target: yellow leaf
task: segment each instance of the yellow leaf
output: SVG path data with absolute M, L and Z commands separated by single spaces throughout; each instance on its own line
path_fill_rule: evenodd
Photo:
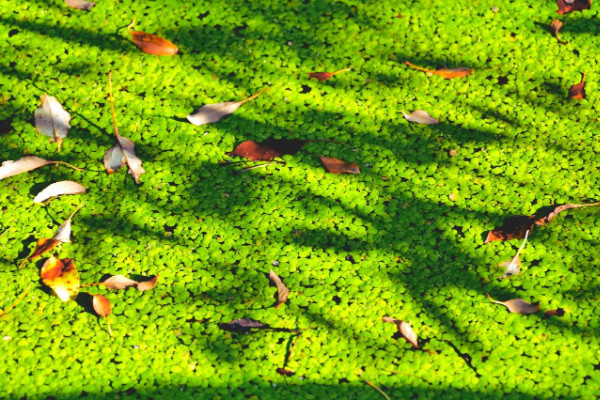
M 61 300 L 66 302 L 75 298 L 79 292 L 80 284 L 78 273 L 71 259 L 66 259 L 60 260 L 52 255 L 43 265 L 40 275 L 44 284 L 52 289 Z

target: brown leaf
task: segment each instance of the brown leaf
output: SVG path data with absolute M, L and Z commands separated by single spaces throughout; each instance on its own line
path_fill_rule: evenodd
M 272 282 L 276 285 L 278 297 L 277 304 L 275 308 L 279 308 L 287 299 L 290 291 L 276 274 L 273 270 L 270 270 L 269 277 Z
M 279 374 L 285 376 L 291 376 L 295 375 L 295 372 L 294 372 L 282 367 L 283 368 L 277 368 L 276 371 Z
M 61 300 L 65 302 L 74 299 L 79 292 L 80 284 L 78 273 L 71 259 L 65 259 L 61 260 L 55 257 L 50 257 L 44 264 L 40 272 L 40 276 L 44 284 L 52 289 Z
M 19 159 L 15 161 L 9 160 L 3 162 L 0 168 L 0 180 L 9 177 L 36 169 L 52 163 L 52 162 L 46 160 L 35 156 L 27 156 Z
M 138 282 L 136 288 L 141 291 L 145 291 L 153 289 L 158 281 L 159 275 L 157 274 L 156 276 L 148 280 L 144 281 Z
M 561 308 L 557 308 L 559 309 L 550 310 L 545 312 L 544 314 L 544 318 L 548 318 L 552 316 L 554 316 L 561 317 L 565 315 L 565 310 Z
M 591 8 L 591 0 L 557 0 L 558 12 L 560 14 L 564 14 L 569 13 L 575 11 L 580 11 Z
M 122 275 L 116 275 L 110 277 L 99 284 L 104 285 L 107 289 L 118 290 L 124 289 L 131 286 L 137 286 L 138 282 L 130 279 Z
M 585 98 L 586 97 L 585 90 L 585 72 L 583 72 L 581 82 L 578 84 L 572 86 L 569 90 L 569 92 L 568 97 L 573 99 L 580 100 Z
M 326 170 L 331 173 L 337 174 L 344 173 L 356 174 L 360 174 L 359 166 L 355 163 L 351 162 L 346 162 L 337 158 L 327 157 L 319 155 L 319 157 Z
M 471 74 L 474 70 L 471 68 L 463 67 L 459 67 L 451 69 L 444 68 L 436 70 L 432 70 L 423 68 L 415 65 L 409 62 L 410 61 L 405 61 L 405 64 L 413 68 L 427 73 L 434 74 L 438 75 L 446 79 L 461 78 Z
M 536 225 L 544 226 L 548 224 L 553 218 L 563 211 L 575 208 L 591 207 L 600 206 L 600 201 L 595 203 L 585 204 L 569 204 L 557 206 L 548 214 L 535 220 Z
M 343 68 L 345 69 L 341 69 L 334 72 L 313 72 L 307 73 L 310 80 L 310 78 L 316 79 L 322 81 L 326 81 L 333 77 L 335 75 L 351 70 L 350 68 Z
M 94 310 L 98 315 L 103 317 L 107 317 L 110 315 L 111 311 L 111 304 L 109 300 L 104 296 L 99 294 L 93 296 L 93 306 Z
M 88 11 L 96 5 L 96 3 L 82 0 L 65 0 L 65 2 L 69 7 Z
M 384 316 L 382 319 L 383 322 L 394 323 L 397 327 L 399 333 L 411 344 L 413 348 L 419 348 L 418 339 L 411 326 L 411 325 L 404 321 L 398 320 L 399 319 Z
M 71 181 L 61 181 L 52 184 L 47 187 L 41 191 L 38 195 L 36 195 L 33 201 L 35 203 L 42 203 L 52 198 L 64 195 L 68 195 L 84 193 L 87 189 L 77 182 Z
M 37 242 L 36 247 L 32 255 L 28 257 L 28 261 L 39 257 L 43 254 L 51 250 L 61 242 L 53 238 L 49 239 L 43 238 L 45 239 L 38 239 Z
M 271 88 L 268 87 L 252 95 L 245 99 L 238 101 L 231 101 L 213 104 L 208 104 L 203 106 L 193 113 L 187 116 L 188 121 L 197 126 L 200 126 L 205 124 L 217 122 L 224 117 L 233 113 L 243 104 L 257 97 Z
M 493 303 L 504 305 L 509 311 L 513 313 L 524 314 L 530 314 L 535 313 L 540 309 L 539 303 L 534 305 L 525 301 L 521 299 L 512 299 L 505 301 L 498 301 L 494 299 L 487 293 L 486 294 Z
M 287 154 L 295 154 L 308 142 L 307 140 L 291 139 L 276 139 L 270 138 L 262 142 L 256 142 L 252 140 L 248 140 L 239 144 L 230 152 L 226 154 L 230 156 L 234 155 L 246 158 L 253 161 L 269 161 Z
M 561 29 L 563 25 L 562 21 L 561 21 L 557 19 L 557 20 L 552 21 L 550 28 L 554 36 L 560 44 L 567 44 L 568 42 L 563 41 L 559 38 L 558 33 L 560 29 Z
M 148 54 L 170 56 L 178 53 L 178 47 L 168 40 L 157 35 L 138 31 L 131 31 L 130 33 L 134 44 L 144 52 Z
M 423 124 L 438 124 L 440 121 L 430 116 L 430 115 L 427 111 L 421 110 L 416 110 L 407 115 L 403 110 L 402 113 L 407 121 Z
M 504 221 L 503 225 L 489 232 L 483 244 L 498 240 L 503 240 L 520 239 L 524 237 L 527 231 L 529 231 L 533 228 L 535 221 L 535 216 L 526 216 L 523 215 L 517 216 L 510 217 Z

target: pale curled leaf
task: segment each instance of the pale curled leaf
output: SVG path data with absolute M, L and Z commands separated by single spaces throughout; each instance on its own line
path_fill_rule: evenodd
M 419 348 L 418 339 L 410 324 L 404 321 L 389 317 L 382 317 L 382 321 L 395 324 L 398 330 L 405 339 L 415 348 Z
M 131 286 L 137 286 L 138 282 L 130 279 L 122 275 L 116 275 L 110 277 L 102 282 L 100 283 L 109 289 L 118 290 L 124 289 Z
M 70 127 L 69 123 L 71 118 L 69 113 L 63 109 L 61 105 L 55 97 L 44 94 L 41 98 L 41 106 L 34 112 L 36 129 L 41 133 L 51 138 L 50 141 L 59 143 L 59 149 L 63 138 L 67 137 Z
M 279 308 L 281 304 L 283 304 L 287 299 L 290 291 L 285 285 L 282 281 L 273 270 L 270 270 L 269 279 L 276 285 L 278 298 L 276 308 Z
M 136 156 L 134 146 L 135 148 L 135 143 L 129 139 L 116 133 L 117 140 L 117 144 L 105 152 L 103 160 L 106 171 L 110 174 L 123 166 L 128 165 L 129 174 L 133 177 L 135 182 L 139 183 L 140 175 L 145 172 L 144 168 L 142 166 L 142 161 Z
M 52 163 L 52 162 L 46 160 L 35 156 L 26 156 L 16 160 L 8 160 L 3 162 L 0 168 L 0 180 L 9 177 L 26 172 L 39 168 Z
M 33 203 L 42 203 L 46 201 L 51 198 L 56 197 L 63 195 L 84 193 L 87 190 L 82 185 L 73 181 L 60 181 L 50 185 L 44 189 L 34 198 Z
M 97 4 L 95 3 L 82 0 L 65 0 L 66 5 L 72 8 L 89 11 L 92 8 Z
M 75 214 L 83 205 L 83 204 L 74 210 L 70 216 L 65 220 L 57 230 L 53 238 L 54 239 L 59 241 L 63 243 L 67 243 L 70 242 L 71 230 L 71 223 L 72 219 Z
M 266 88 L 243 100 L 237 101 L 231 101 L 214 104 L 209 104 L 205 105 L 193 113 L 187 116 L 188 121 L 196 126 L 200 126 L 205 124 L 217 122 L 224 117 L 233 113 L 243 104 L 257 97 L 270 88 Z
M 403 110 L 402 113 L 407 121 L 423 124 L 438 124 L 440 121 L 430 116 L 430 115 L 427 111 L 421 110 L 416 110 L 407 115 Z
M 505 301 L 500 301 L 493 299 L 487 292 L 486 294 L 491 302 L 498 304 L 504 305 L 509 311 L 513 313 L 524 314 L 532 314 L 537 312 L 540 308 L 539 304 L 531 304 L 524 300 L 520 299 L 512 299 Z

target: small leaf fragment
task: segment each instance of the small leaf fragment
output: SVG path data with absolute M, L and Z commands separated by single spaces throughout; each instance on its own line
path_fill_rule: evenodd
M 307 140 L 291 139 L 278 139 L 270 138 L 262 142 L 256 142 L 252 140 L 248 140 L 241 143 L 230 152 L 226 154 L 230 156 L 235 155 L 254 161 L 269 161 L 287 154 L 292 155 L 298 153 L 307 142 Z
M 135 143 L 129 139 L 116 133 L 117 140 L 117 144 L 105 152 L 103 160 L 105 168 L 108 174 L 111 174 L 127 164 L 129 173 L 133 178 L 138 185 L 141 174 L 145 172 L 144 168 L 142 166 L 142 162 L 136 155 L 134 147 L 135 147 Z
M 61 181 L 52 184 L 47 187 L 41 191 L 38 195 L 36 195 L 33 201 L 35 203 L 42 203 L 52 198 L 64 195 L 68 195 L 84 193 L 87 189 L 77 182 L 71 181 Z
M 178 47 L 168 40 L 157 35 L 138 31 L 131 31 L 130 34 L 135 45 L 144 52 L 149 54 L 163 56 L 170 56 L 178 53 Z
M 61 260 L 53 256 L 45 261 L 41 271 L 40 276 L 44 284 L 52 289 L 60 299 L 64 302 L 74 299 L 79 292 L 80 284 L 78 273 L 71 259 L 65 259 Z
M 66 5 L 72 8 L 89 11 L 92 8 L 96 5 L 96 3 L 83 0 L 65 0 Z
M 572 86 L 569 90 L 568 98 L 579 100 L 586 98 L 585 87 L 585 72 L 583 72 L 581 82 L 577 84 Z
M 46 160 L 35 156 L 25 156 L 15 161 L 11 160 L 4 161 L 0 167 L 0 180 L 9 177 L 26 172 L 39 168 L 52 163 L 52 162 Z
M 113 335 L 112 331 L 108 317 L 111 312 L 111 304 L 109 300 L 103 295 L 98 294 L 93 296 L 92 304 L 95 312 L 100 316 L 106 318 L 109 333 L 112 338 Z
M 345 173 L 356 174 L 360 174 L 360 170 L 358 164 L 351 162 L 346 162 L 342 160 L 335 158 L 318 155 L 323 165 L 328 172 L 336 174 Z
M 413 68 L 430 74 L 434 74 L 442 77 L 446 79 L 461 78 L 471 74 L 474 70 L 471 68 L 463 67 L 459 67 L 451 69 L 444 68 L 436 70 L 432 70 L 420 67 L 413 64 L 408 61 L 405 61 L 405 64 Z
M 70 127 L 69 123 L 71 118 L 69 113 L 65 111 L 61 105 L 55 97 L 44 94 L 41 98 L 41 106 L 34 111 L 36 129 L 41 133 L 51 138 L 49 142 L 57 142 L 59 151 L 62 143 L 62 139 L 67 137 Z
M 559 38 L 558 33 L 561 28 L 562 28 L 563 24 L 563 22 L 557 19 L 558 20 L 553 20 L 550 26 L 550 29 L 554 36 L 560 44 L 567 44 L 568 42 L 563 41 Z
M 525 314 L 523 315 L 536 313 L 540 307 L 539 303 L 537 304 L 531 304 L 524 300 L 520 299 L 512 299 L 505 301 L 500 301 L 493 299 L 487 292 L 486 294 L 491 302 L 498 304 L 504 305 L 511 313 Z
M 311 72 L 307 73 L 309 78 L 316 79 L 320 81 L 326 81 L 338 74 L 351 70 L 351 68 L 345 68 L 332 72 Z
M 224 117 L 233 113 L 243 104 L 257 97 L 269 89 L 268 87 L 252 95 L 245 99 L 238 101 L 231 101 L 214 104 L 208 104 L 201 107 L 201 108 L 187 116 L 188 121 L 196 126 L 200 126 L 205 124 L 217 122 Z
M 394 324 L 397 326 L 398 332 L 411 344 L 413 348 L 419 348 L 418 339 L 410 324 L 404 321 L 395 318 L 383 316 L 382 321 Z
M 438 124 L 440 121 L 430 116 L 430 115 L 427 111 L 421 110 L 416 110 L 407 115 L 403 110 L 402 113 L 407 121 L 423 124 Z
M 562 308 L 557 308 L 557 309 L 546 311 L 544 314 L 544 318 L 550 318 L 548 317 L 554 316 L 561 317 L 565 315 L 565 310 Z
M 569 13 L 575 11 L 580 11 L 592 8 L 591 7 L 591 0 L 557 0 L 558 14 L 564 14 Z
M 290 291 L 285 285 L 282 281 L 273 270 L 270 270 L 269 279 L 276 285 L 277 289 L 277 295 L 278 299 L 275 308 L 279 308 L 287 299 Z
M 145 291 L 153 289 L 155 287 L 159 277 L 158 273 L 156 276 L 148 280 L 139 282 L 137 283 L 136 288 L 141 291 Z

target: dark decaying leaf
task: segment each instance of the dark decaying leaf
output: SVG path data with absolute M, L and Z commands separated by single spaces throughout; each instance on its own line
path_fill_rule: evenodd
M 410 324 L 404 321 L 395 318 L 383 316 L 382 321 L 394 324 L 397 326 L 398 332 L 411 344 L 413 348 L 419 348 L 418 339 Z
M 531 230 L 534 226 L 535 220 L 535 216 L 526 216 L 523 215 L 517 216 L 510 217 L 504 221 L 503 225 L 491 231 L 490 230 L 484 243 L 487 243 L 498 240 L 509 240 L 517 238 L 520 239 L 524 237 L 526 232 Z
M 157 35 L 138 31 L 131 31 L 130 33 L 134 44 L 144 52 L 152 55 L 169 56 L 174 55 L 178 53 L 178 47 L 168 40 Z
M 219 324 L 219 327 L 224 330 L 233 332 L 242 333 L 247 333 L 254 329 L 268 329 L 271 327 L 268 325 L 255 320 L 242 318 L 240 319 L 234 320 L 228 323 L 223 323 Z
M 474 70 L 471 68 L 463 67 L 459 67 L 450 69 L 444 68 L 436 70 L 433 70 L 420 67 L 413 64 L 408 61 L 405 61 L 405 64 L 413 68 L 427 73 L 432 74 L 438 75 L 446 79 L 461 78 L 471 74 Z
M 561 317 L 565 315 L 565 310 L 562 308 L 557 308 L 557 309 L 546 311 L 544 314 L 544 318 L 550 318 L 548 317 L 554 316 Z
M 558 20 L 553 20 L 550 26 L 551 31 L 558 42 L 562 44 L 566 44 L 567 42 L 561 40 L 558 35 L 559 30 L 561 29 L 563 25 L 562 21 Z
M 310 79 L 311 78 L 316 79 L 322 81 L 326 81 L 333 77 L 333 76 L 350 70 L 350 68 L 345 68 L 332 72 L 313 72 L 307 73 Z
M 360 174 L 359 166 L 355 163 L 351 162 L 346 162 L 337 158 L 327 157 L 319 155 L 319 157 L 323 165 L 328 172 L 336 174 L 346 173 L 355 174 Z
M 585 87 L 585 72 L 583 72 L 581 82 L 577 84 L 572 86 L 569 90 L 568 98 L 579 100 L 586 98 Z
M 509 311 L 513 313 L 524 314 L 532 314 L 537 312 L 540 308 L 539 304 L 532 304 L 524 300 L 520 299 L 512 299 L 505 301 L 500 301 L 493 299 L 487 292 L 486 294 L 491 302 L 498 304 L 504 305 Z
M 226 155 L 233 156 L 233 155 L 238 156 L 254 161 L 269 161 L 287 154 L 293 155 L 300 151 L 305 144 L 309 142 L 308 140 L 290 139 L 278 139 L 270 138 L 262 142 L 256 142 L 252 140 L 248 140 L 241 143 Z
M 283 367 L 279 367 L 281 368 L 277 368 L 276 371 L 279 374 L 285 376 L 291 376 L 295 375 L 295 372 L 289 370 Z
M 273 270 L 270 270 L 269 279 L 276 285 L 277 289 L 277 303 L 275 308 L 279 308 L 287 299 L 290 291 L 285 285 L 282 281 Z
M 591 0 L 557 0 L 558 12 L 560 14 L 564 14 L 569 13 L 575 11 L 580 11 L 592 8 L 591 7 Z

